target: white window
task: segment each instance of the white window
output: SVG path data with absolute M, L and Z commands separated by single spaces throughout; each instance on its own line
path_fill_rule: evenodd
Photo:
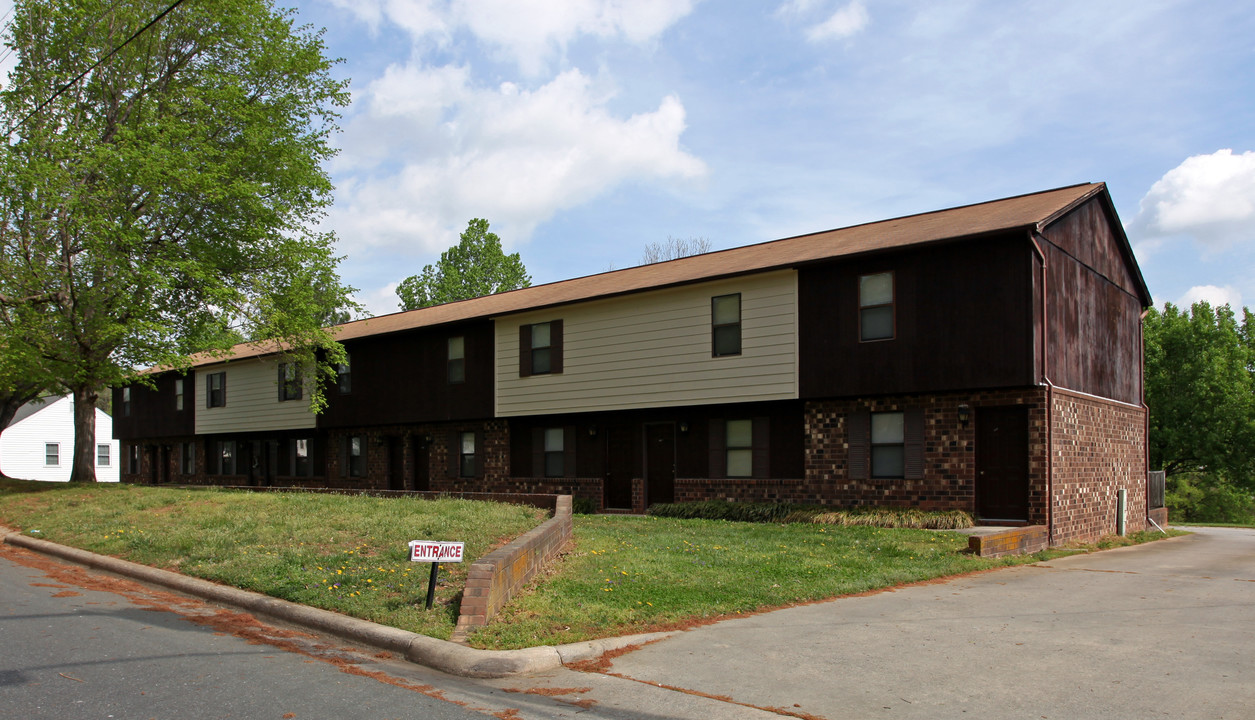
M 344 363 L 337 364 L 337 385 L 338 389 L 341 394 L 347 394 L 351 392 L 352 387 L 351 364 L 350 356 L 346 353 Z
M 741 355 L 741 297 L 739 293 L 714 297 L 712 299 L 712 356 Z
M 563 477 L 565 473 L 564 460 L 564 428 L 549 428 L 544 431 L 544 477 Z
M 184 408 L 184 380 L 180 378 L 174 380 L 175 402 L 175 407 L 176 411 L 182 411 Z
M 110 444 L 97 444 L 97 466 L 102 467 L 109 467 L 111 463 Z
M 894 286 L 894 276 L 891 272 L 860 276 L 859 280 L 860 340 L 865 341 L 891 339 L 895 337 Z
M 726 471 L 727 477 L 753 477 L 753 452 L 752 448 L 753 434 L 753 421 L 749 419 L 743 420 L 729 420 L 726 424 Z
M 475 432 L 462 432 L 460 435 L 460 451 L 459 474 L 462 477 L 475 477 L 475 454 L 476 450 L 475 445 Z
M 348 475 L 351 477 L 364 477 L 364 441 L 362 436 L 353 436 L 348 439 Z
M 884 412 L 871 414 L 871 475 L 875 478 L 904 478 L 905 465 L 904 412 Z
M 465 381 L 465 345 L 463 336 L 448 337 L 447 352 L 447 381 L 451 384 L 461 383 Z
M 45 443 L 45 465 L 52 467 L 59 466 L 59 443 Z

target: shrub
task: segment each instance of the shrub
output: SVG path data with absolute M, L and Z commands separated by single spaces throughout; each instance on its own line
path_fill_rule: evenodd
M 838 525 L 863 525 L 891 528 L 950 529 L 970 527 L 974 524 L 971 515 L 962 511 L 925 511 L 914 508 L 885 508 L 875 507 L 834 510 L 822 506 L 797 504 L 784 502 L 766 503 L 736 502 L 720 500 L 707 500 L 697 502 L 657 504 L 647 510 L 649 515 L 672 518 L 722 520 L 767 523 L 814 523 Z
M 1169 509 L 1169 518 L 1181 522 L 1197 522 L 1248 523 L 1255 522 L 1255 504 L 1250 491 L 1239 487 L 1221 476 L 1201 474 L 1178 474 L 1167 477 L 1165 492 L 1165 503 Z

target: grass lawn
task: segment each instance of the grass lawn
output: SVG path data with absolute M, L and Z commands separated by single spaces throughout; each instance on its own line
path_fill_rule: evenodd
M 431 564 L 408 562 L 408 541 L 416 538 L 465 541 L 467 559 L 477 558 L 542 522 L 548 514 L 535 508 L 456 499 L 428 500 L 291 493 L 254 493 L 208 489 L 191 490 L 111 484 L 81 485 L 0 480 L 0 522 L 31 536 L 227 584 L 447 640 L 456 622 L 458 601 L 470 562 L 442 565 L 435 606 L 428 612 L 424 608 Z
M 541 522 L 545 514 L 531 508 L 480 502 L 241 492 L 113 485 L 77 486 L 0 480 L 0 521 L 33 536 L 237 586 L 436 637 L 448 638 L 456 621 L 457 601 L 469 563 L 446 565 L 434 610 L 421 610 L 430 565 L 408 563 L 406 542 L 420 538 L 464 540 L 471 560 Z M 575 516 L 575 543 L 567 555 L 487 626 L 471 634 L 472 646 L 502 649 L 561 643 L 692 625 L 730 616 L 977 570 L 1026 563 L 1073 552 L 1076 548 L 1002 559 L 984 559 L 963 553 L 968 538 L 953 532 L 809 524 L 767 524 L 646 517 Z M 1158 536 L 1147 533 L 1106 543 L 1127 544 Z

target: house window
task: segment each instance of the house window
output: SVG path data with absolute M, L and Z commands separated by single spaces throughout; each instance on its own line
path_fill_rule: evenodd
M 218 441 L 218 467 L 220 475 L 235 475 L 235 455 L 236 443 L 233 441 Z
M 131 415 L 131 387 L 124 387 L 122 390 L 122 415 L 125 417 Z
M 279 363 L 278 369 L 279 401 L 299 400 L 302 396 L 302 382 L 298 365 L 294 363 Z
M 531 374 L 545 374 L 551 372 L 551 339 L 551 323 L 539 323 L 531 326 Z
M 96 463 L 98 467 L 109 467 L 111 464 L 111 459 L 110 444 L 97 444 Z
M 175 407 L 176 411 L 182 411 L 184 408 L 184 380 L 180 378 L 174 379 Z
M 347 394 L 351 392 L 352 381 L 351 378 L 351 360 L 350 355 L 346 354 L 344 363 L 337 364 L 337 385 L 338 391 L 342 394 Z
M 456 336 L 448 339 L 447 348 L 447 379 L 449 383 L 461 383 L 465 381 L 465 345 L 463 336 Z
M 903 478 L 905 473 L 905 436 L 904 413 L 900 412 L 871 413 L 871 477 L 876 478 Z
M 476 449 L 475 436 L 475 432 L 463 432 L 459 434 L 460 448 L 459 477 L 475 477 L 475 470 L 476 461 L 475 455 Z
M 558 374 L 563 372 L 563 324 L 561 319 L 548 322 L 520 326 L 519 377 L 541 374 Z
M 128 445 L 128 473 L 133 474 L 138 474 L 140 471 L 140 464 L 139 445 L 135 444 Z
M 351 477 L 363 477 L 365 468 L 365 443 L 363 437 L 359 436 L 353 436 L 348 438 L 347 452 L 348 466 L 348 475 Z
M 206 405 L 208 408 L 225 407 L 225 372 L 219 372 L 206 375 Z
M 185 442 L 181 444 L 181 470 L 183 475 L 195 475 L 195 444 L 191 442 Z
M 565 474 L 564 457 L 565 459 L 564 442 L 565 430 L 560 428 L 549 428 L 544 431 L 544 477 L 563 477 Z
M 753 477 L 753 421 L 749 419 L 744 420 L 727 420 L 726 425 L 726 477 Z
M 45 462 L 46 466 L 59 466 L 59 443 L 45 443 Z
M 895 318 L 894 305 L 895 289 L 893 272 L 864 275 L 859 277 L 860 341 L 869 341 L 895 338 Z
M 713 297 L 711 303 L 712 327 L 712 356 L 716 357 L 741 354 L 741 298 L 740 293 Z
M 311 440 L 306 438 L 298 438 L 293 441 L 292 446 L 292 475 L 298 477 L 308 477 L 312 476 L 311 444 Z

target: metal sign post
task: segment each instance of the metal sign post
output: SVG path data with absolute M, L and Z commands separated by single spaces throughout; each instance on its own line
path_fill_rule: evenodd
M 426 601 L 426 609 L 431 609 L 433 605 L 440 563 L 444 562 L 453 563 L 459 563 L 463 561 L 464 542 L 425 541 L 413 540 L 408 543 L 410 550 L 410 562 L 431 562 L 431 570 Z

